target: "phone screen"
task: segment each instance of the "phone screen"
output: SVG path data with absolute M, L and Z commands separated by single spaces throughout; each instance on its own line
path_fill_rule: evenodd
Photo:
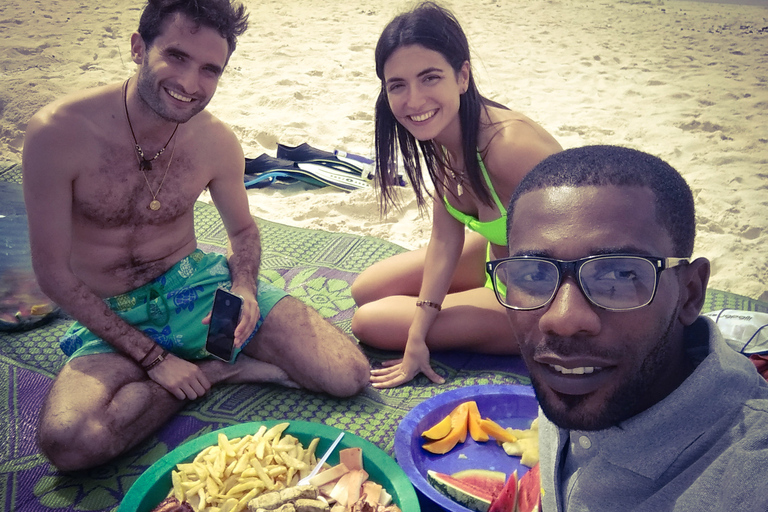
M 241 298 L 223 289 L 217 289 L 215 293 L 213 307 L 207 335 L 206 350 L 215 357 L 228 362 L 232 359 L 234 348 L 234 333 L 239 321 L 242 304 Z

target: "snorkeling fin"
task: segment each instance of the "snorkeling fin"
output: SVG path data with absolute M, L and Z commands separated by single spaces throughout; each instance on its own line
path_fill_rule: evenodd
M 263 154 L 254 159 L 246 158 L 244 179 L 246 188 L 262 188 L 270 185 L 278 181 L 289 182 L 297 180 L 305 182 L 317 187 L 332 186 L 347 191 L 368 187 L 370 183 L 361 177 L 358 170 L 349 164 L 336 160 L 319 159 L 303 162 L 296 162 L 282 158 L 276 158 Z

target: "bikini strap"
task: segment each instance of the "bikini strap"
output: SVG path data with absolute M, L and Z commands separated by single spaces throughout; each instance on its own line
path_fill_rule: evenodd
M 480 152 L 478 150 L 477 157 L 479 166 L 483 174 L 485 181 L 494 200 L 498 208 L 501 215 L 504 216 L 506 215 L 506 209 L 500 200 L 493 186 L 488 173 L 481 156 Z

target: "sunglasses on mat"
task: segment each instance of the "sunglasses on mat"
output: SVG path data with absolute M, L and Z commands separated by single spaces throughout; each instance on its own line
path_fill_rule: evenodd
M 516 310 L 534 310 L 545 306 L 553 300 L 566 274 L 572 275 L 585 297 L 593 304 L 604 309 L 614 311 L 626 311 L 643 307 L 651 303 L 655 296 L 661 272 L 690 262 L 688 258 L 666 258 L 627 254 L 593 255 L 582 259 L 568 261 L 532 256 L 511 257 L 486 262 L 486 270 L 491 277 L 497 299 L 506 308 Z

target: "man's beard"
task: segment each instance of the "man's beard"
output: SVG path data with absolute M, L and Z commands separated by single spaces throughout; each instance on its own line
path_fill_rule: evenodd
M 649 407 L 649 393 L 669 363 L 669 359 L 672 355 L 672 335 L 677 317 L 677 307 L 668 320 L 667 325 L 653 349 L 646 355 L 638 371 L 628 380 L 620 385 L 606 401 L 597 413 L 588 413 L 584 411 L 578 416 L 574 414 L 584 402 L 588 401 L 588 395 L 566 395 L 557 393 L 557 399 L 566 407 L 564 414 L 559 408 L 551 407 L 543 393 L 537 392 L 544 387 L 532 376 L 532 383 L 541 407 L 547 418 L 560 428 L 572 430 L 601 430 L 616 426 L 622 422 L 638 414 Z
M 155 75 L 144 68 L 138 72 L 137 81 L 137 91 L 140 99 L 159 117 L 169 122 L 176 123 L 185 123 L 206 108 L 208 102 L 197 101 L 195 108 L 180 113 L 172 110 L 161 100 L 160 94 L 166 94 L 162 85 L 156 85 Z

